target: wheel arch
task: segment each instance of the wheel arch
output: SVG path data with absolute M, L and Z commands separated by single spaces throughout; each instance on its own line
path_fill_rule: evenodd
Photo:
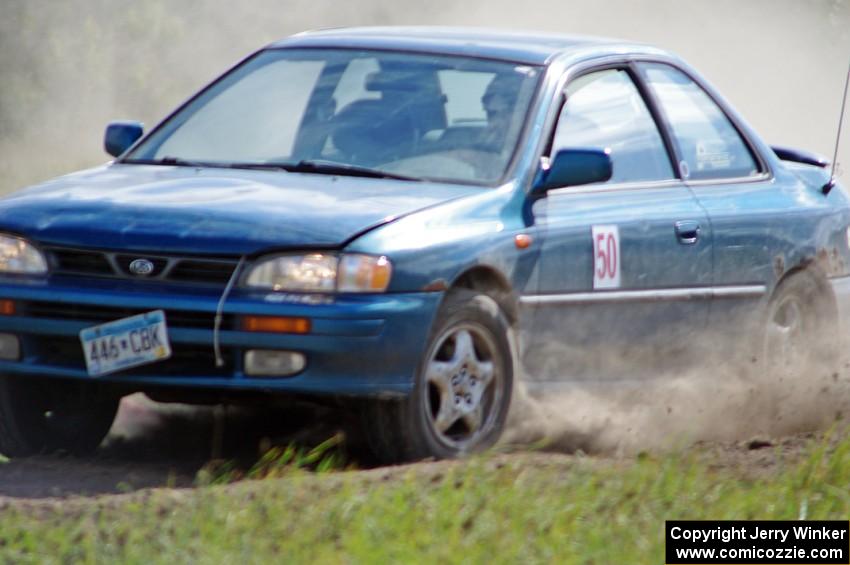
M 829 282 L 827 274 L 818 264 L 816 260 L 809 260 L 801 263 L 786 271 L 776 282 L 765 305 L 761 318 L 763 327 L 767 322 L 774 302 L 784 286 L 794 279 L 802 277 L 809 277 L 816 284 L 818 297 L 822 300 L 821 306 L 823 315 L 828 317 L 825 321 L 824 327 L 829 328 L 827 332 L 837 332 L 840 319 L 837 299 L 832 286 Z M 823 337 L 828 340 L 828 335 Z
M 771 291 L 768 303 L 774 300 L 778 292 L 790 279 L 801 276 L 810 276 L 816 283 L 820 293 L 828 303 L 829 309 L 833 316 L 837 317 L 838 313 L 837 304 L 837 300 L 832 287 L 829 283 L 826 272 L 819 266 L 817 261 L 813 259 L 809 259 L 795 266 L 783 273 L 776 282 Z
M 464 271 L 457 276 L 448 288 L 449 291 L 456 288 L 463 288 L 480 292 L 492 298 L 505 314 L 511 326 L 515 326 L 519 319 L 519 306 L 517 298 L 512 286 L 504 274 L 495 268 L 484 265 L 477 265 Z

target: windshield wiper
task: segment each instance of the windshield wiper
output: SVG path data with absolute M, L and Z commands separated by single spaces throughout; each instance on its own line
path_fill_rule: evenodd
M 303 160 L 295 163 L 283 162 L 248 162 L 242 163 L 210 162 L 194 161 L 170 156 L 166 156 L 159 159 L 123 159 L 121 163 L 174 166 L 197 167 L 209 167 L 296 172 L 361 177 L 391 179 L 409 181 L 421 181 L 421 179 L 391 172 L 350 164 L 319 160 Z
M 173 166 L 196 167 L 220 167 L 225 166 L 225 164 L 219 163 L 212 163 L 197 161 L 187 160 L 180 158 L 170 156 L 166 156 L 159 159 L 125 159 L 119 162 L 123 163 Z
M 225 166 L 234 169 L 261 170 L 278 171 L 290 171 L 290 165 L 286 163 L 276 163 L 248 162 L 242 163 L 237 161 L 236 163 L 229 163 Z
M 391 179 L 409 181 L 421 181 L 422 179 L 377 169 L 344 163 L 319 160 L 304 160 L 294 163 L 278 163 L 274 162 L 260 163 L 231 163 L 228 167 L 240 169 L 283 170 L 290 172 L 296 172 L 359 177 Z

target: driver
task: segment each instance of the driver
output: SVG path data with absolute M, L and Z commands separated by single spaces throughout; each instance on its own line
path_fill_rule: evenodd
M 517 73 L 496 75 L 489 83 L 481 99 L 482 105 L 487 115 L 487 124 L 481 133 L 478 144 L 492 151 L 501 151 L 509 130 L 520 87 L 522 83 L 522 77 Z

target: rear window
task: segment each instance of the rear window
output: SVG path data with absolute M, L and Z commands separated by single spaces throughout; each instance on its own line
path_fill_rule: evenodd
M 661 64 L 647 64 L 643 66 L 648 82 L 657 99 L 669 123 L 682 160 L 682 176 L 694 180 L 748 177 L 760 174 L 760 169 L 747 144 L 722 110 L 701 87 L 680 70 Z

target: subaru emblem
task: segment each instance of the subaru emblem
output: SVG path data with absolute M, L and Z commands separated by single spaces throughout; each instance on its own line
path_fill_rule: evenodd
M 141 276 L 147 276 L 151 274 L 154 270 L 154 265 L 151 261 L 146 259 L 141 258 L 132 261 L 129 265 L 130 272 L 136 275 Z

